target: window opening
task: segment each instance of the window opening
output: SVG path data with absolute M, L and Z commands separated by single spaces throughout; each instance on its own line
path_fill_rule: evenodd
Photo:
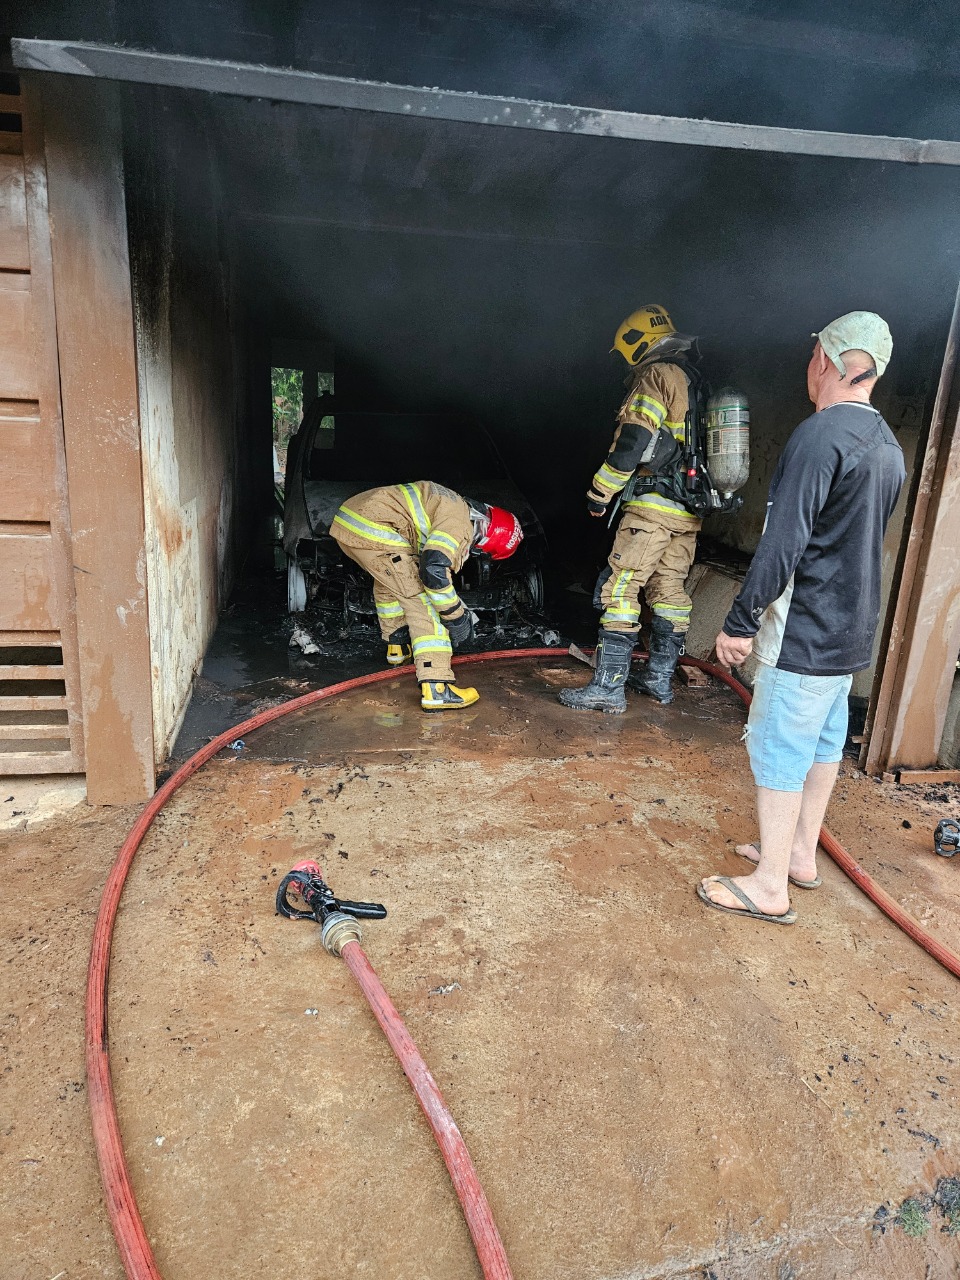
M 319 449 L 332 450 L 335 446 L 335 419 L 333 415 L 325 415 L 321 419 L 316 438 L 315 447 Z M 332 372 L 321 372 L 318 376 L 318 394 L 322 396 L 326 394 L 333 395 L 334 391 L 334 376 Z
M 282 476 L 285 466 L 287 451 L 290 439 L 297 429 L 303 415 L 303 370 L 273 367 L 271 371 L 273 428 L 273 442 L 275 455 L 274 470 Z

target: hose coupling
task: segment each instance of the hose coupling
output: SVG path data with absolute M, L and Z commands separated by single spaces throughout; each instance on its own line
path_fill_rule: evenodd
M 337 957 L 341 955 L 343 946 L 349 942 L 360 942 L 362 936 L 360 928 L 356 919 L 342 912 L 335 912 L 328 915 L 322 924 L 321 935 L 322 944 L 329 953 Z
M 960 849 L 960 822 L 949 819 L 943 819 L 938 823 L 934 835 L 934 847 L 937 854 L 944 857 L 954 857 Z

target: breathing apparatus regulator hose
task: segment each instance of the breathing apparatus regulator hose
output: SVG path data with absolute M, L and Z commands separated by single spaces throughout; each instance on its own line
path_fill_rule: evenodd
M 329 686 L 263 711 L 210 741 L 189 759 L 163 784 L 144 808 L 128 834 L 106 881 L 94 930 L 86 991 L 86 1063 L 91 1120 L 107 1211 L 128 1280 L 162 1280 L 142 1221 L 125 1157 L 110 1072 L 107 1001 L 110 951 L 121 895 L 134 858 L 152 823 L 168 801 L 199 768 L 236 740 L 283 717 L 339 695 L 398 677 L 397 671 L 387 669 Z M 442 1133 L 462 1139 L 425 1064 L 358 943 L 346 943 L 342 956 L 362 989 L 413 1085 L 439 1143 Z M 456 1174 L 440 1142 L 474 1241 L 485 1280 L 511 1280 L 511 1271 L 472 1161 L 458 1159 Z M 960 978 L 960 956 L 926 932 L 888 893 L 884 892 L 824 827 L 819 842 L 836 864 L 886 915 L 954 976 Z M 488 661 L 559 658 L 563 651 L 550 647 L 488 652 L 454 659 L 454 665 L 469 665 Z M 731 673 L 702 660 L 683 655 L 680 663 L 704 670 L 731 688 L 749 706 L 750 693 Z M 427 1103 L 416 1085 L 425 1072 L 436 1093 Z

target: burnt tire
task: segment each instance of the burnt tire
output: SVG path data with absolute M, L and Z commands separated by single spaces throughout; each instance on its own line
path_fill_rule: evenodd
M 289 613 L 300 613 L 306 608 L 307 600 L 307 585 L 305 576 L 296 558 L 288 555 L 287 560 L 287 607 Z
M 543 577 L 541 571 L 538 567 L 527 569 L 521 580 L 521 603 L 533 612 L 538 614 L 543 610 L 545 595 Z

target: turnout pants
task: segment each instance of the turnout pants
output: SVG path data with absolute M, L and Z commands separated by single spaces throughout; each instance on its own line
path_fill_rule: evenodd
M 689 627 L 692 602 L 683 588 L 693 561 L 700 524 L 666 512 L 654 512 L 628 509 L 620 520 L 608 563 L 598 580 L 594 604 L 604 609 L 599 623 L 604 630 L 637 634 L 640 622 L 640 594 L 642 590 L 654 614 L 668 620 L 675 631 L 685 633 Z
M 374 583 L 374 599 L 382 636 L 386 640 L 405 623 L 409 628 L 418 681 L 454 682 L 451 662 L 452 648 L 449 636 L 420 578 L 418 564 L 412 552 L 399 549 L 387 551 L 375 545 L 354 545 L 342 538 L 338 529 L 334 536 L 344 552 L 372 576 Z

